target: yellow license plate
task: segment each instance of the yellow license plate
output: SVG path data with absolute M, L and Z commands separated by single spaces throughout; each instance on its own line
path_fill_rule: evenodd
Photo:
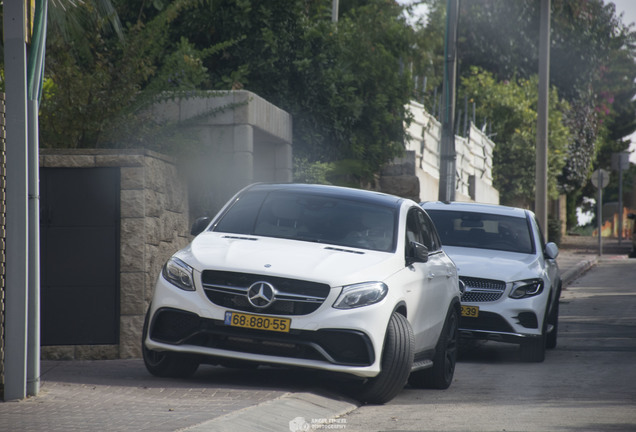
M 461 306 L 461 316 L 464 317 L 476 318 L 479 314 L 479 307 L 477 306 Z
M 246 328 L 273 331 L 282 332 L 289 332 L 291 323 L 291 319 L 247 314 L 227 311 L 225 314 L 225 318 L 224 322 L 226 325 Z

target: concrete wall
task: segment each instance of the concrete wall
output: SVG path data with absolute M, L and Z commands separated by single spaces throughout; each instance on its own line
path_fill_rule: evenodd
M 42 347 L 43 358 L 64 358 L 101 359 L 141 357 L 141 334 L 145 312 L 152 295 L 155 282 L 163 264 L 171 255 L 190 241 L 189 230 L 192 220 L 200 215 L 216 213 L 231 196 L 243 187 L 254 182 L 289 182 L 292 178 L 292 139 L 291 116 L 254 94 L 246 91 L 230 92 L 210 92 L 191 98 L 170 100 L 157 105 L 150 112 L 154 120 L 179 126 L 186 134 L 195 136 L 195 148 L 181 154 L 177 160 L 153 152 L 140 150 L 41 150 L 40 162 L 41 167 L 119 167 L 121 175 L 120 278 L 120 344 L 100 346 L 70 346 Z
M 176 124 L 185 131 L 191 131 L 197 138 L 197 153 L 195 158 L 183 158 L 193 199 L 192 217 L 216 213 L 229 198 L 242 188 L 254 182 L 290 182 L 292 178 L 292 120 L 290 115 L 257 95 L 248 91 L 235 91 L 227 92 L 209 91 L 184 99 L 175 99 L 157 104 L 150 112 L 154 121 Z
M 456 155 L 456 200 L 499 204 L 499 194 L 492 184 L 492 155 L 495 144 L 477 128 L 471 124 L 468 137 L 455 136 Z M 406 150 L 413 153 L 415 167 L 414 174 L 420 181 L 420 201 L 433 201 L 438 199 L 439 191 L 440 146 L 441 138 L 441 124 L 431 115 L 425 111 L 424 106 L 414 101 L 408 106 L 414 118 L 407 132 L 413 138 L 406 143 Z
M 120 228 L 120 326 L 119 345 L 61 346 L 42 346 L 42 357 L 50 359 L 106 359 L 140 357 L 140 344 L 144 315 L 153 291 L 154 284 L 164 262 L 175 252 L 189 243 L 188 197 L 185 179 L 179 172 L 173 159 L 149 151 L 137 150 L 95 150 L 74 149 L 70 150 L 40 150 L 40 166 L 51 168 L 60 167 L 71 168 L 115 167 L 120 169 L 120 207 L 121 211 Z

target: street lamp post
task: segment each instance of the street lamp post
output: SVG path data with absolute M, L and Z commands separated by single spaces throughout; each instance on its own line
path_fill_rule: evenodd
M 535 176 L 536 180 L 535 201 L 535 213 L 542 229 L 546 232 L 548 227 L 547 204 L 548 142 L 549 79 L 550 33 L 550 0 L 541 0 L 540 38 L 539 53 L 539 82 L 538 91 L 536 157 L 536 165 Z
M 441 139 L 439 185 L 438 198 L 442 201 L 455 201 L 456 154 L 454 129 L 455 119 L 455 92 L 456 70 L 456 47 L 458 12 L 458 0 L 447 0 L 447 17 L 444 56 L 445 54 L 443 85 L 443 95 L 441 107 Z

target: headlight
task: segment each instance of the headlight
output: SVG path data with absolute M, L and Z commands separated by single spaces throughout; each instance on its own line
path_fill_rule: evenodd
M 520 299 L 535 296 L 541 293 L 543 290 L 544 282 L 540 279 L 532 279 L 530 280 L 526 280 L 514 282 L 509 297 L 515 299 Z
M 195 289 L 193 278 L 193 269 L 183 261 L 175 257 L 171 257 L 163 268 L 162 273 L 164 278 L 176 286 L 187 291 L 194 291 Z
M 383 282 L 367 282 L 346 286 L 345 286 L 340 295 L 336 300 L 333 305 L 334 308 L 343 309 L 348 309 L 366 306 L 380 302 L 386 295 L 388 291 L 388 287 Z

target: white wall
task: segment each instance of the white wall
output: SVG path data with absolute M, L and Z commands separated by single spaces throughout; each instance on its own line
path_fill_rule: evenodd
M 456 157 L 456 201 L 473 201 L 485 203 L 499 204 L 499 193 L 492 185 L 492 157 L 495 144 L 480 130 L 471 123 L 468 137 L 455 136 Z M 438 200 L 440 156 L 441 124 L 431 115 L 425 111 L 423 105 L 413 101 L 408 106 L 414 118 L 408 129 L 411 138 L 406 145 L 406 151 L 415 151 L 415 172 L 420 182 L 420 199 L 424 201 Z

